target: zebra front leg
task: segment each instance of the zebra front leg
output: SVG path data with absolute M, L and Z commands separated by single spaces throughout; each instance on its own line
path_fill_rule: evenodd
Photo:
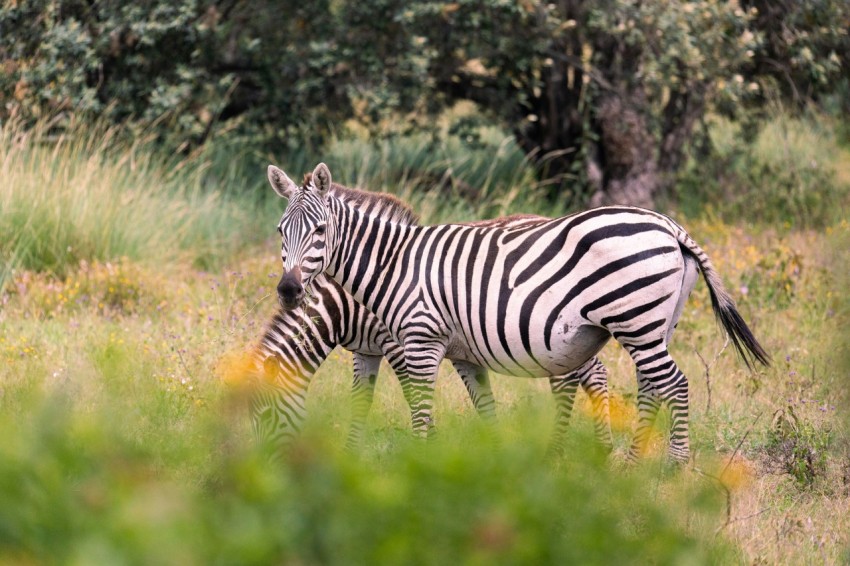
M 446 345 L 442 343 L 423 343 L 406 343 L 404 348 L 406 365 L 413 394 L 412 419 L 413 434 L 421 438 L 427 438 L 433 426 L 433 397 L 439 365 L 445 355 Z
M 577 389 L 579 384 L 578 373 L 572 372 L 563 376 L 549 376 L 549 384 L 555 401 L 556 409 L 555 426 L 545 459 L 553 459 L 563 454 L 565 447 L 565 440 Z
M 384 356 L 393 370 L 399 382 L 405 400 L 409 410 L 411 411 L 411 421 L 413 418 L 413 410 L 415 403 L 415 396 L 414 391 L 411 385 L 404 354 L 404 349 L 387 336 L 381 344 L 381 348 L 384 353 Z
M 251 420 L 257 442 L 268 454 L 270 460 L 275 461 L 281 460 L 287 448 L 299 433 L 306 416 L 306 394 L 311 375 L 290 374 L 284 371 L 280 366 L 276 356 L 268 356 L 263 362 L 263 368 L 257 388 L 251 399 Z
M 613 450 L 613 445 L 611 429 L 607 370 L 598 358 L 594 357 L 578 370 L 579 382 L 591 401 L 593 412 L 595 435 L 598 441 L 607 454 Z
M 352 408 L 351 423 L 348 438 L 346 442 L 346 450 L 353 451 L 358 449 L 361 444 L 365 421 L 373 401 L 375 385 L 382 357 L 370 355 L 355 353 L 353 357 Z

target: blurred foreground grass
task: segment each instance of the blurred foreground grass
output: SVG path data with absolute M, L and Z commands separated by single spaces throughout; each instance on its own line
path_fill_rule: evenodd
M 493 447 L 473 425 L 447 427 L 440 438 L 425 445 L 395 431 L 373 431 L 369 444 L 390 446 L 384 450 L 367 449 L 358 455 L 344 454 L 327 435 L 310 432 L 293 446 L 286 464 L 272 467 L 251 449 L 223 398 L 209 405 L 159 442 L 143 441 L 133 432 L 151 426 L 147 421 L 161 417 L 146 410 L 114 410 L 125 402 L 84 409 L 65 394 L 57 392 L 29 405 L 27 420 L 0 418 L 9 439 L 0 447 L 0 555 L 10 562 L 207 564 L 212 563 L 403 563 L 426 564 L 511 562 L 528 563 L 698 563 L 728 559 L 734 555 L 726 543 L 698 535 L 701 528 L 714 524 L 723 500 L 709 485 L 686 477 L 668 479 L 661 487 L 649 469 L 613 470 L 585 443 L 593 439 L 581 434 L 567 460 L 558 468 L 543 464 L 540 422 L 528 415 L 513 414 L 504 423 L 522 428 L 525 438 L 507 437 L 501 447 Z M 156 392 L 135 387 L 135 398 L 143 403 Z

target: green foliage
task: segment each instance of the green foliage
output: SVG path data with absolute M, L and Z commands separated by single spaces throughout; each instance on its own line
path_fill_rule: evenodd
M 328 2 L 240 3 L 189 0 L 136 3 L 29 0 L 4 4 L 0 14 L 0 118 L 32 120 L 57 114 L 65 120 L 78 113 L 94 114 L 116 124 L 131 119 L 156 130 L 171 148 L 185 149 L 206 141 L 222 120 L 240 119 L 229 126 L 267 141 L 281 141 L 297 131 L 304 140 L 318 139 L 338 117 L 351 115 L 343 72 L 335 65 L 332 26 L 326 27 L 321 17 L 328 11 Z
M 316 154 L 353 124 L 377 137 L 434 129 L 434 117 L 459 101 L 473 101 L 487 117 L 511 132 L 546 184 L 552 203 L 566 207 L 583 205 L 592 191 L 616 193 L 617 182 L 634 187 L 634 178 L 643 178 L 649 200 L 682 167 L 697 123 L 711 109 L 733 116 L 750 103 L 762 106 L 766 97 L 824 100 L 847 86 L 839 80 L 850 48 L 847 3 L 835 0 L 806 3 L 732 2 L 713 0 L 637 3 L 630 0 L 609 0 L 599 3 L 475 0 L 408 2 L 393 0 L 292 2 L 209 0 L 150 1 L 145 3 L 21 0 L 0 7 L 0 121 L 54 118 L 53 129 L 62 130 L 76 116 L 97 116 L 112 124 L 133 124 L 184 153 L 217 137 L 226 137 L 257 149 Z
M 648 114 L 662 132 L 669 112 L 688 113 L 688 97 L 719 97 L 719 103 L 738 103 L 753 86 L 745 84 L 742 69 L 751 59 L 759 45 L 759 37 L 749 28 L 755 11 L 745 12 L 734 2 L 707 0 L 692 2 L 658 2 L 638 3 L 627 0 L 616 0 L 592 10 L 589 15 L 589 37 L 607 38 L 596 43 L 607 48 L 594 50 L 593 60 L 603 73 L 614 83 L 625 81 L 654 107 Z M 677 106 L 667 107 L 669 100 L 677 101 Z M 620 75 L 613 74 L 616 67 L 621 67 Z
M 133 3 L 68 1 L 61 3 L 33 0 L 5 4 L 0 14 L 0 59 L 4 59 L 5 71 L 0 78 L 4 116 L 35 118 L 64 111 L 94 113 L 118 123 L 132 116 L 148 124 L 161 120 L 164 127 L 176 130 L 177 139 L 200 139 L 216 115 L 221 111 L 220 104 L 233 84 L 234 77 L 226 73 L 213 73 L 212 64 L 220 49 L 221 33 L 215 27 L 215 11 L 206 11 L 198 1 Z
M 692 161 L 680 178 L 676 193 L 683 208 L 693 214 L 706 206 L 726 219 L 737 218 L 770 224 L 821 227 L 839 220 L 850 195 L 850 189 L 836 177 L 836 165 L 841 157 L 830 122 L 821 118 L 796 119 L 782 113 L 775 113 L 771 122 L 763 127 L 751 143 L 743 133 L 744 126 L 721 119 L 713 120 L 709 131 L 712 145 L 706 158 Z
M 432 100 L 471 99 L 514 131 L 521 147 L 536 159 L 550 160 L 539 172 L 552 180 L 550 196 L 570 206 L 585 203 L 590 193 L 596 191 L 595 204 L 613 201 L 648 205 L 657 192 L 667 189 L 691 148 L 696 126 L 708 110 L 719 110 L 733 116 L 749 104 L 761 105 L 777 69 L 768 70 L 769 55 L 763 51 L 776 45 L 776 35 L 792 35 L 797 43 L 833 49 L 826 64 L 801 46 L 782 53 L 799 74 L 838 78 L 846 33 L 847 10 L 837 2 L 825 2 L 816 7 L 786 6 L 792 17 L 778 21 L 775 8 L 763 19 L 757 6 L 712 0 L 693 2 L 638 2 L 615 0 L 599 3 L 487 2 L 464 0 L 456 2 L 421 2 L 403 14 L 410 26 L 425 38 Z M 808 53 L 801 58 L 791 53 Z
M 678 513 L 713 516 L 719 502 L 708 486 L 683 488 L 683 508 L 676 511 L 647 496 L 648 470 L 616 471 L 577 450 L 563 470 L 542 464 L 538 443 L 511 441 L 497 450 L 467 427 L 453 430 L 452 438 L 424 445 L 408 437 L 394 443 L 390 454 L 353 457 L 333 447 L 321 436 L 309 435 L 296 443 L 284 464 L 272 467 L 249 447 L 234 448 L 246 440 L 228 431 L 226 421 L 211 427 L 213 410 L 226 415 L 225 403 L 181 417 L 182 426 L 159 438 L 139 437 L 139 431 L 164 424 L 155 406 L 148 403 L 152 388 L 142 380 L 121 377 L 127 367 L 115 352 L 102 351 L 95 356 L 106 378 L 124 380 L 93 410 L 82 410 L 74 399 L 56 394 L 30 406 L 30 417 L 14 421 L 3 413 L 0 422 L 9 433 L 0 444 L 0 558 L 41 562 L 220 563 L 266 564 L 270 562 L 414 564 L 505 562 L 610 564 L 705 562 L 729 559 L 731 553 L 723 544 L 690 534 Z M 190 478 L 180 477 L 164 453 L 179 449 L 183 459 L 203 464 Z M 131 392 L 136 409 L 123 413 L 119 427 L 111 423 L 114 413 L 108 406 Z
M 768 431 L 765 446 L 770 465 L 777 470 L 790 475 L 795 479 L 798 485 L 804 488 L 811 488 L 817 480 L 825 475 L 826 471 L 828 451 L 832 440 L 831 431 L 820 426 L 813 422 L 799 418 L 794 410 L 793 405 L 776 412 L 772 428 Z
M 832 2 L 828 0 L 817 0 L 808 2 L 757 0 L 747 0 L 741 4 L 755 12 L 754 26 L 762 37 L 761 46 L 753 60 L 752 74 L 758 77 L 765 91 L 775 93 L 803 108 L 810 99 L 820 100 L 826 95 L 839 92 L 847 87 L 847 70 L 850 63 L 850 5 L 845 2 Z

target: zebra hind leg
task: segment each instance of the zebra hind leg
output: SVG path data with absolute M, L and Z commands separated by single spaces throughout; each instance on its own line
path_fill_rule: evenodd
M 496 420 L 495 401 L 490 383 L 488 370 L 481 366 L 465 361 L 452 361 L 453 365 L 458 373 L 466 388 L 475 409 L 482 420 L 487 425 L 486 432 L 488 441 L 494 446 L 498 446 L 500 442 L 495 426 Z
M 481 418 L 488 422 L 492 422 L 495 418 L 495 401 L 490 383 L 489 376 L 487 369 L 481 366 L 471 363 L 463 361 L 452 361 L 453 365 L 458 373 L 466 388 L 475 409 Z
M 666 345 L 662 345 L 653 350 L 645 351 L 629 349 L 638 369 L 639 390 L 638 394 L 639 412 L 639 423 L 629 456 L 629 460 L 636 460 L 643 454 L 651 433 L 651 429 L 658 412 L 661 402 L 666 403 L 670 407 L 672 421 L 668 454 L 670 459 L 681 464 L 687 463 L 690 457 L 689 444 L 689 394 L 687 378 L 678 367 L 667 350 Z
M 657 417 L 661 401 L 649 382 L 640 372 L 636 371 L 638 386 L 637 402 L 638 412 L 638 421 L 631 446 L 628 455 L 628 461 L 634 463 L 641 459 L 645 453 L 650 440 L 653 427 Z
M 375 385 L 382 357 L 356 353 L 353 357 L 352 408 L 351 423 L 345 449 L 351 451 L 357 450 L 361 446 L 365 421 L 373 401 Z

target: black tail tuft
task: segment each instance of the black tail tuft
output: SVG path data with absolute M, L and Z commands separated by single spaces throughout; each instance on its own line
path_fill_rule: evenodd
M 680 244 L 683 251 L 693 257 L 698 263 L 707 284 L 713 309 L 718 320 L 730 337 L 737 351 L 749 369 L 753 369 L 756 361 L 766 366 L 770 366 L 770 357 L 756 339 L 737 309 L 734 301 L 725 288 L 719 275 L 714 269 L 707 255 L 678 224 L 672 223 L 676 231 L 676 237 Z
M 712 304 L 715 313 L 720 323 L 727 332 L 737 351 L 749 369 L 753 369 L 756 361 L 766 366 L 770 366 L 770 357 L 757 340 L 738 311 L 734 303 L 722 289 L 716 290 L 709 284 L 709 290 Z M 718 290 L 722 296 L 718 296 Z

